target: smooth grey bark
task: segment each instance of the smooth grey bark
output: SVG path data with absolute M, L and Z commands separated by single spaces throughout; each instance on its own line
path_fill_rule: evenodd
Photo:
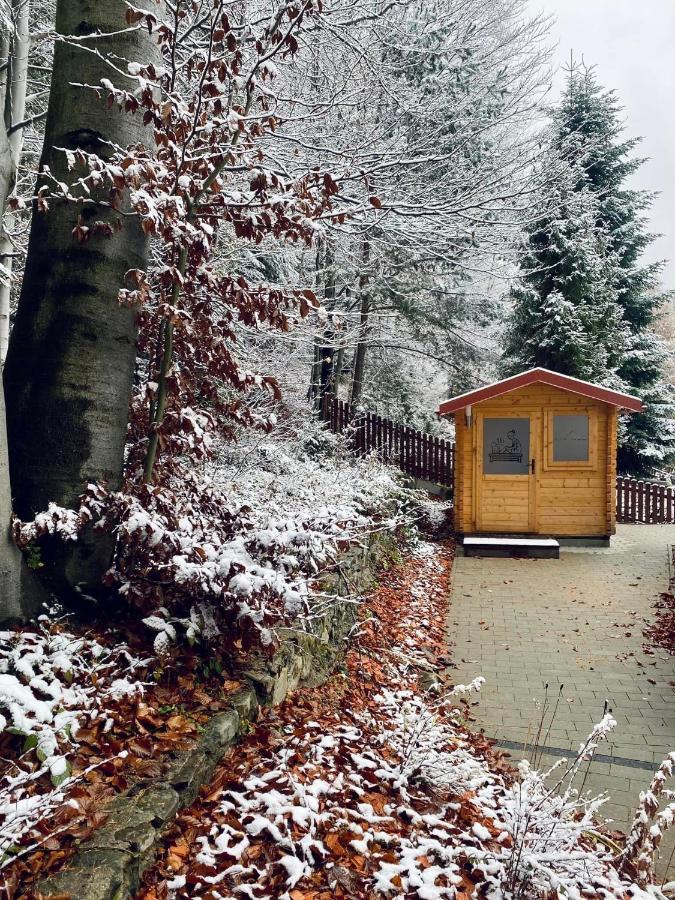
M 112 238 L 94 237 L 80 244 L 71 235 L 79 214 L 87 224 L 93 221 L 115 221 L 119 215 L 105 208 L 53 201 L 48 213 L 33 211 L 26 269 L 4 374 L 11 477 L 17 515 L 28 521 L 52 502 L 73 508 L 88 482 L 105 481 L 114 490 L 121 485 L 124 448 L 136 352 L 136 312 L 118 305 L 117 296 L 127 270 L 146 266 L 147 241 L 135 219 L 127 217 Z M 57 40 L 42 161 L 61 182 L 73 183 L 83 172 L 68 172 L 63 148 L 93 152 L 105 157 L 111 153 L 111 145 L 124 146 L 148 139 L 141 115 L 126 114 L 77 84 L 99 85 L 103 77 L 121 86 L 124 78 L 105 65 L 106 57 L 124 72 L 126 60 L 146 63 L 157 60 L 157 46 L 145 27 L 130 31 L 125 24 L 125 0 L 58 0 L 56 30 L 63 36 L 101 35 L 77 44 Z M 42 546 L 44 567 L 41 572 L 50 586 L 65 600 L 101 595 L 101 578 L 112 560 L 113 537 L 88 531 L 77 542 L 45 541 Z

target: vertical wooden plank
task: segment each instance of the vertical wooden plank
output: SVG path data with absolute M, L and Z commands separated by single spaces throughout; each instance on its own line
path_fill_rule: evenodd
M 617 478 L 616 484 L 617 502 L 617 521 L 621 521 L 622 512 L 621 499 L 621 478 Z
M 666 520 L 669 524 L 674 522 L 673 509 L 673 495 L 674 493 L 673 488 L 668 487 L 666 493 Z
M 433 478 L 432 480 L 436 483 L 440 483 L 439 476 L 440 442 L 438 436 L 435 436 L 433 440 L 434 447 L 433 454 Z
M 655 494 L 653 483 L 646 482 L 646 521 L 651 524 L 654 520 Z
M 644 522 L 644 481 L 639 479 L 637 486 L 637 513 L 636 522 Z
M 623 479 L 624 487 L 624 521 L 628 521 L 630 513 L 631 504 L 632 496 L 632 487 L 628 479 Z
M 631 520 L 631 508 L 633 488 L 631 481 L 623 477 L 622 481 L 623 485 L 623 521 L 627 522 Z

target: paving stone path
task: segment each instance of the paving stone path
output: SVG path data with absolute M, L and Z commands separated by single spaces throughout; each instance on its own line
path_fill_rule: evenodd
M 653 620 L 652 603 L 667 586 L 669 546 L 675 545 L 674 525 L 620 525 L 609 549 L 562 549 L 560 560 L 491 559 L 463 558 L 455 559 L 449 623 L 457 681 L 465 682 L 480 674 L 487 679 L 474 712 L 476 724 L 516 758 L 530 757 L 545 703 L 548 711 L 539 744 L 546 748 L 540 765 L 545 766 L 577 749 L 601 716 L 606 702 L 618 724 L 609 742 L 602 745 L 584 785 L 586 790 L 609 793 L 612 800 L 603 807 L 604 815 L 624 830 L 628 825 L 639 794 L 664 756 L 675 747 L 675 659 L 662 651 L 644 652 L 643 623 Z M 665 872 L 675 840 L 672 833 L 664 847 L 660 868 Z M 558 697 L 558 709 L 549 731 L 549 723 Z

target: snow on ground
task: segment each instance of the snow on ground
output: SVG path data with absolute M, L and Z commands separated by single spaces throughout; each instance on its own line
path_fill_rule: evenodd
M 374 684 L 364 703 L 344 702 L 331 712 L 314 696 L 281 712 L 274 735 L 267 735 L 245 763 L 234 761 L 222 774 L 214 809 L 188 812 L 189 837 L 169 850 L 168 867 L 177 873 L 168 882 L 171 897 L 228 900 L 243 897 L 288 900 L 334 892 L 335 896 L 417 897 L 421 900 L 458 900 L 475 896 L 490 898 L 636 898 L 661 897 L 658 889 L 641 890 L 615 868 L 611 850 L 596 833 L 593 817 L 602 800 L 579 797 L 573 786 L 581 762 L 613 725 L 609 716 L 597 727 L 576 764 L 560 766 L 558 792 L 547 787 L 544 776 L 523 763 L 518 779 L 491 767 L 467 731 L 456 708 L 458 695 L 480 687 L 480 682 L 422 693 L 416 687 L 416 671 L 424 660 L 426 622 L 438 631 L 440 563 L 434 547 L 420 542 L 411 561 L 416 571 L 402 604 L 407 614 L 393 616 L 399 643 L 385 633 L 376 657 L 385 677 Z M 392 603 L 390 597 L 374 616 L 386 628 L 384 614 Z
M 0 735 L 13 735 L 22 740 L 21 754 L 7 764 L 0 778 L 0 869 L 16 856 L 11 850 L 32 827 L 63 802 L 74 779 L 71 772 L 69 756 L 76 747 L 79 729 L 97 719 L 106 717 L 106 711 L 122 698 L 141 694 L 145 688 L 134 677 L 134 670 L 148 663 L 133 656 L 124 645 L 106 646 L 96 640 L 71 633 L 45 614 L 39 618 L 35 630 L 0 630 Z
M 358 459 L 347 453 L 314 454 L 293 444 L 266 442 L 255 447 L 245 459 L 219 469 L 216 477 L 232 499 L 249 508 L 249 517 L 255 530 L 260 547 L 290 548 L 291 552 L 316 552 L 327 541 L 343 540 L 359 529 L 371 528 L 373 515 L 385 511 L 390 497 L 401 493 L 401 487 L 395 480 L 394 470 L 372 459 Z M 337 445 L 339 439 L 326 433 L 324 440 Z

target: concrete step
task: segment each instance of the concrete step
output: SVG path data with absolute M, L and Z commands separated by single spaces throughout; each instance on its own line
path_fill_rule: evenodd
M 542 537 L 521 537 L 509 535 L 510 536 L 480 537 L 464 537 L 462 544 L 463 555 L 467 557 L 518 557 L 548 559 L 558 559 L 560 554 L 560 545 L 557 539 Z

